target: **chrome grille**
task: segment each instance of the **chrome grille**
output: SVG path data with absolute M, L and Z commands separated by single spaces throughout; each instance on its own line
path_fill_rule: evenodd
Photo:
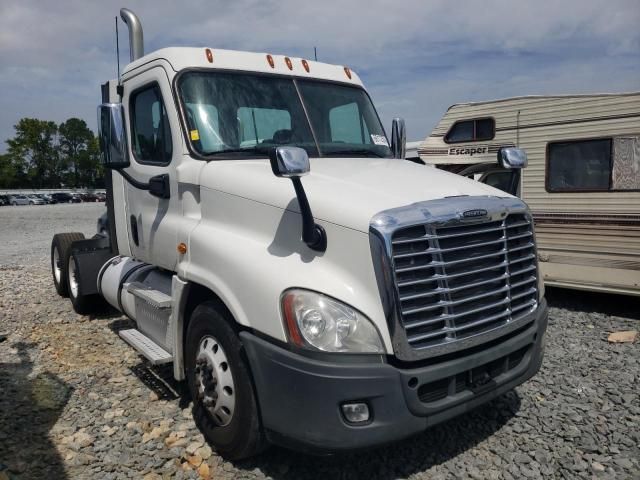
M 456 223 L 436 226 L 429 224 L 400 228 L 392 234 L 392 260 L 402 322 L 409 345 L 414 349 L 426 348 L 476 335 L 518 319 L 532 311 L 537 306 L 537 278 L 535 250 L 531 218 L 525 213 L 512 213 L 503 219 L 470 224 Z

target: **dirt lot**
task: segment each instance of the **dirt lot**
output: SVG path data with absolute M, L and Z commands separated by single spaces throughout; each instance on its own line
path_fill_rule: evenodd
M 32 207 L 0 207 L 0 332 L 9 335 L 0 345 L 0 480 L 11 478 L 65 479 L 170 478 L 394 479 L 399 478 L 424 479 L 467 478 L 483 479 L 556 478 L 640 478 L 640 344 L 608 344 L 607 333 L 640 326 L 640 301 L 631 298 L 554 290 L 548 292 L 551 307 L 546 356 L 541 372 L 529 382 L 481 408 L 404 441 L 376 450 L 334 457 L 312 457 L 273 447 L 254 460 L 232 463 L 224 461 L 208 447 L 192 421 L 189 400 L 166 370 L 148 368 L 137 354 L 118 338 L 116 331 L 128 322 L 114 312 L 95 319 L 74 314 L 68 301 L 55 296 L 49 269 L 50 238 L 56 231 L 78 231 L 93 235 L 96 219 L 104 210 L 104 205 L 81 204 Z

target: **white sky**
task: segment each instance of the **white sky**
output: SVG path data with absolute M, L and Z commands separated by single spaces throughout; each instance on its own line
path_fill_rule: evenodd
M 285 54 L 313 58 L 313 47 L 318 46 L 318 60 L 349 66 L 360 74 L 371 94 L 387 130 L 394 115 L 406 118 L 409 141 L 425 138 L 450 104 L 466 101 L 493 99 L 516 95 L 640 91 L 640 0 L 486 1 L 404 0 L 400 2 L 327 0 L 313 2 L 285 0 L 188 1 L 174 2 L 166 0 L 120 2 L 76 0 L 65 1 L 3 0 L 0 9 L 0 142 L 13 136 L 13 127 L 21 117 L 33 117 L 61 122 L 72 116 L 83 118 L 95 129 L 95 109 L 100 100 L 100 84 L 116 75 L 114 29 L 114 19 L 122 5 L 138 13 L 144 28 L 146 52 L 165 46 L 204 46 Z M 120 22 L 121 62 L 128 60 L 127 28 Z

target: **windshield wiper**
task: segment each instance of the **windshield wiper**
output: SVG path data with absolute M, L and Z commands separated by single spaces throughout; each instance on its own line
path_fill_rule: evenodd
M 387 155 L 381 154 L 375 151 L 368 149 L 345 149 L 343 150 L 337 150 L 323 151 L 323 156 L 340 155 L 358 155 L 371 156 L 379 158 L 387 158 Z
M 259 147 L 261 146 L 256 146 L 248 148 L 232 148 L 210 152 L 207 152 L 206 155 L 217 155 L 235 153 L 260 154 L 268 154 L 276 145 L 267 147 L 265 146 Z

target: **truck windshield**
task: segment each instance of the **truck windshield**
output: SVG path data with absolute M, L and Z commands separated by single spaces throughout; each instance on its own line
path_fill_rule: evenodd
M 321 81 L 241 73 L 211 72 L 187 72 L 178 81 L 178 92 L 186 119 L 188 135 L 194 150 L 205 157 L 228 156 L 232 158 L 263 157 L 275 146 L 290 145 L 304 148 L 310 156 L 355 156 L 392 157 L 384 131 L 368 95 L 362 88 Z

